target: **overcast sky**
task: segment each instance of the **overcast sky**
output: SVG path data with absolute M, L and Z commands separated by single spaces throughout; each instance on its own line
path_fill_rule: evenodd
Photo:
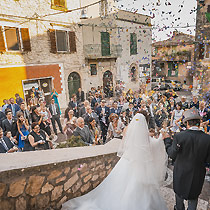
M 118 6 L 120 9 L 132 11 L 136 11 L 141 14 L 149 15 L 153 17 L 152 22 L 153 25 L 159 29 L 153 30 L 153 38 L 157 41 L 166 39 L 172 36 L 172 32 L 176 29 L 172 27 L 177 27 L 177 30 L 188 34 L 195 35 L 195 27 L 181 28 L 188 25 L 191 26 L 195 26 L 196 22 L 196 12 L 197 4 L 196 0 L 134 0 L 118 0 Z M 169 26 L 171 28 L 165 28 Z

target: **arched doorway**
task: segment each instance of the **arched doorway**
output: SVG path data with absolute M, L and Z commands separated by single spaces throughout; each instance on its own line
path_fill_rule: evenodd
M 112 72 L 110 72 L 109 70 L 105 72 L 103 76 L 103 84 L 104 92 L 106 97 L 113 97 L 113 76 Z
M 79 87 L 80 89 L 81 85 L 81 79 L 79 74 L 75 72 L 72 72 L 68 77 L 68 85 L 69 95 L 69 99 L 71 99 L 72 95 L 72 94 L 76 94 L 78 90 Z

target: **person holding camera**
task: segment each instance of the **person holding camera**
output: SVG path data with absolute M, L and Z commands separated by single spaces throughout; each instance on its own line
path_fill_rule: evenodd
M 44 150 L 48 149 L 53 148 L 52 142 L 49 140 L 47 140 L 48 137 L 46 133 L 42 130 L 41 130 L 39 125 L 38 122 L 33 122 L 31 128 L 32 126 L 32 133 L 31 131 L 25 141 L 24 150 L 22 151 L 31 151 L 40 150 Z
M 17 115 L 18 120 L 17 121 L 17 126 L 19 134 L 18 145 L 19 150 L 22 151 L 24 147 L 25 141 L 25 140 L 27 137 L 29 133 L 29 125 L 28 121 L 24 118 L 24 114 L 22 112 L 18 112 Z

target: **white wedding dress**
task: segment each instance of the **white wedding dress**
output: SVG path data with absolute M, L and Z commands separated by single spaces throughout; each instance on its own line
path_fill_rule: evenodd
M 90 192 L 83 196 L 72 199 L 63 204 L 62 210 L 167 210 L 166 204 L 160 194 L 159 188 L 164 179 L 166 171 L 167 157 L 163 141 L 160 139 L 152 139 L 149 135 L 147 124 L 145 118 L 142 114 L 137 114 L 133 119 L 129 125 L 121 147 L 118 154 L 121 158 L 111 172 L 103 182 Z

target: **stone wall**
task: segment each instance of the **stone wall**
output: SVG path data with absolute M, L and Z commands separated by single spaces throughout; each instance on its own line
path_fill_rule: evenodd
M 53 162 L 49 164 L 15 169 L 11 170 L 5 170 L 0 172 L 0 210 L 29 210 L 52 209 L 60 209 L 62 204 L 67 200 L 84 194 L 95 188 L 111 171 L 119 159 L 115 152 L 90 157 L 75 159 L 67 161 Z M 22 155 L 30 157 L 29 155 L 37 153 L 37 156 L 41 154 L 39 150 L 39 153 L 35 152 L 28 152 Z M 69 150 L 63 149 L 59 149 L 60 154 L 63 150 L 64 153 Z M 104 146 L 99 146 L 99 150 L 107 147 L 106 145 Z M 74 148 L 70 148 L 69 152 L 74 153 Z M 84 154 L 84 147 L 80 151 Z M 56 150 L 46 152 L 57 152 Z M 88 150 L 93 148 L 86 148 Z

